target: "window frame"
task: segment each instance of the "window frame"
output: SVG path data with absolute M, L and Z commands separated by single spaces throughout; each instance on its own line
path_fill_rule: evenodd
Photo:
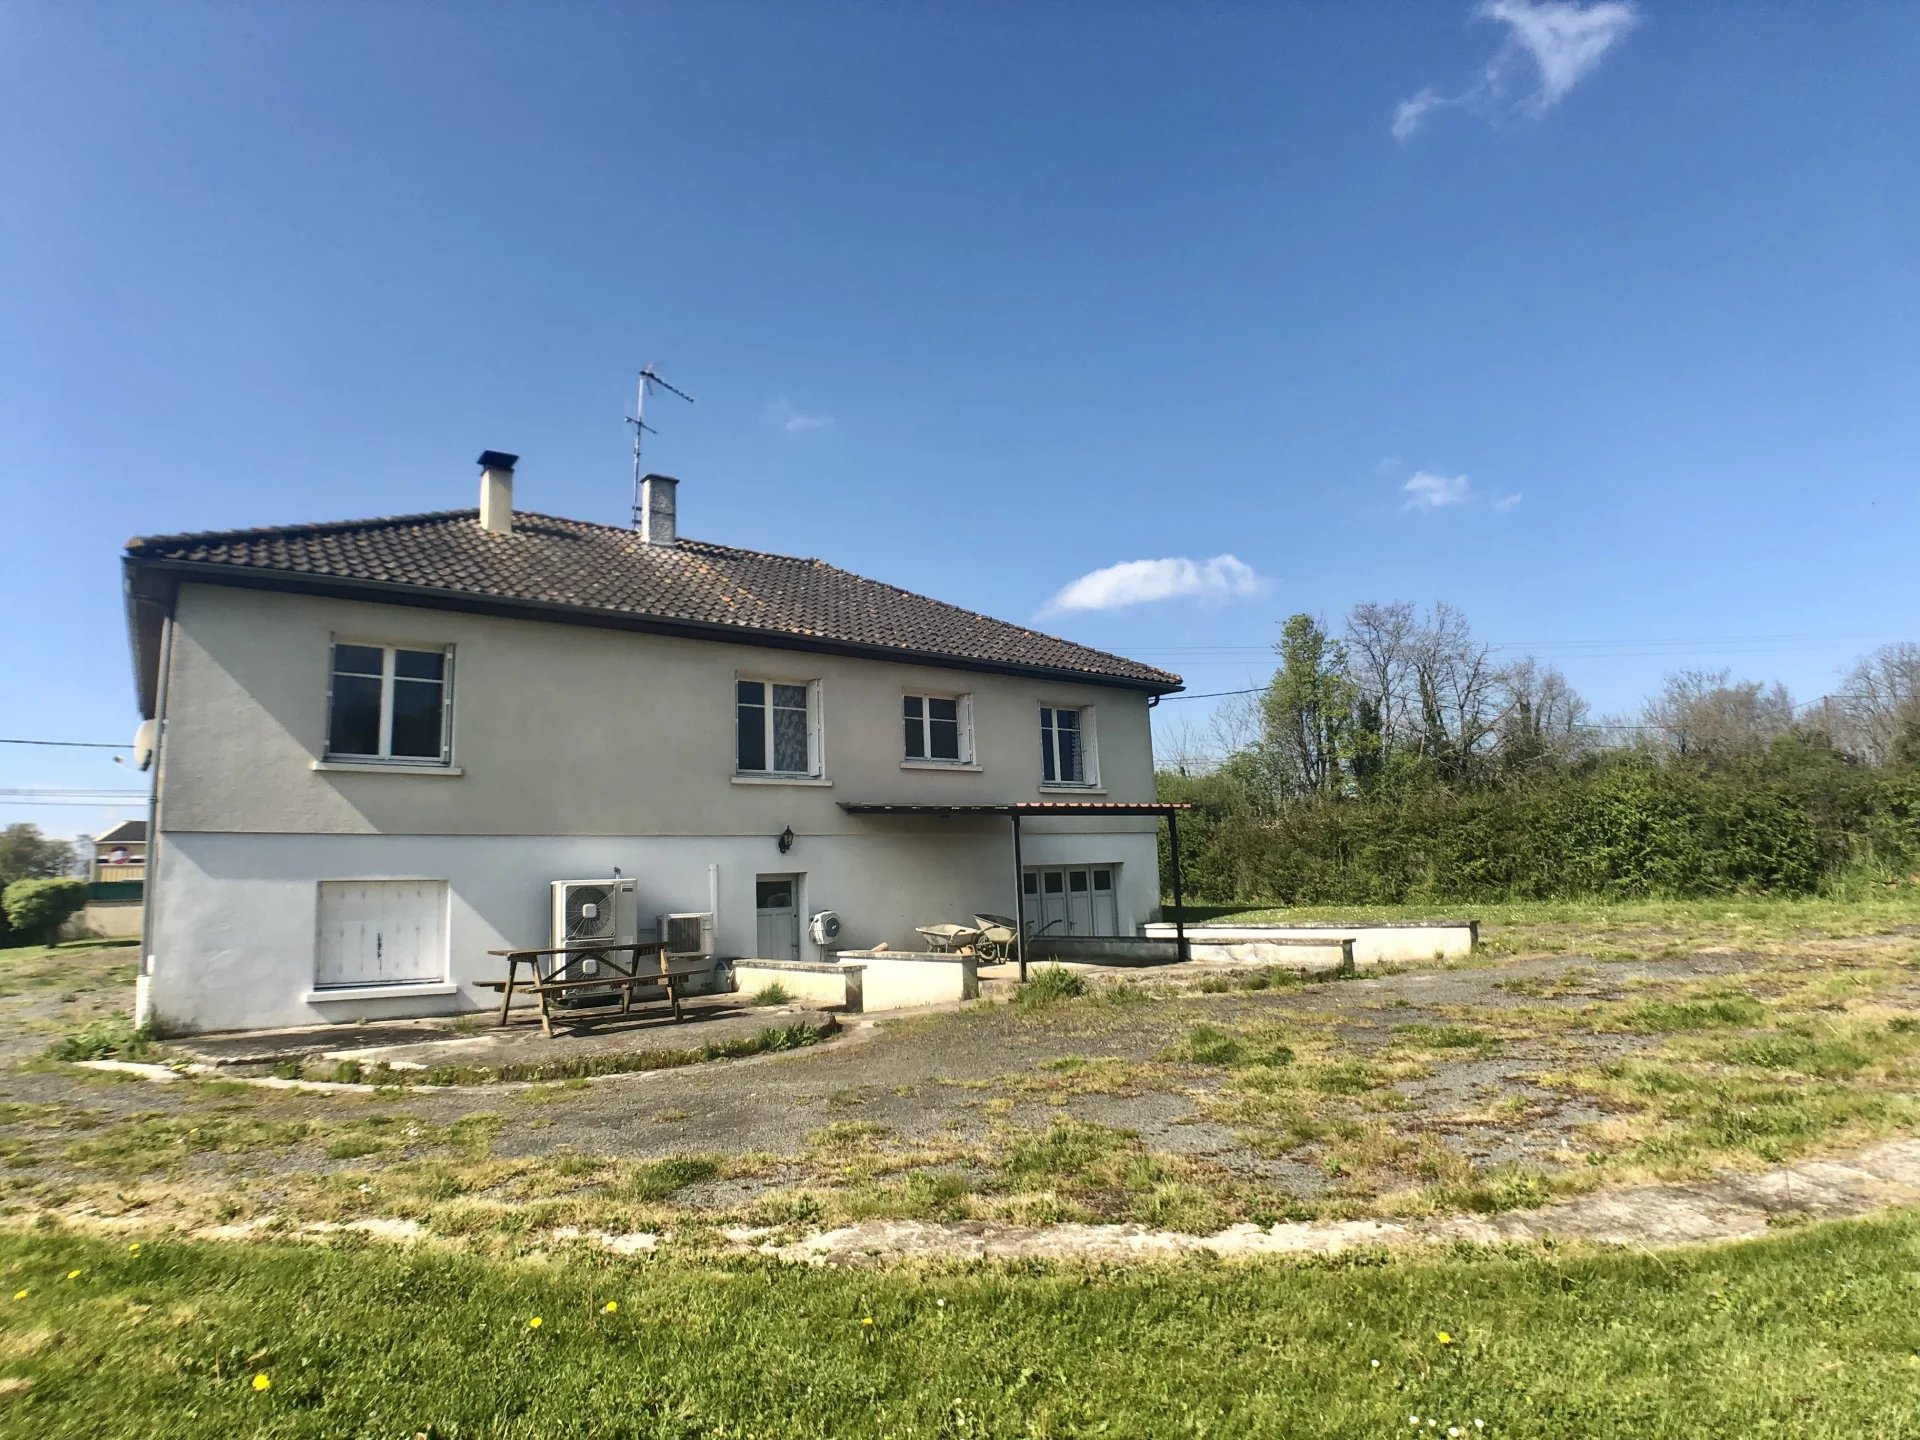
M 957 769 L 977 769 L 973 732 L 973 697 L 970 692 L 944 693 L 921 690 L 903 690 L 901 696 L 903 765 L 916 768 Z M 931 754 L 932 717 L 931 702 L 935 700 L 952 701 L 955 707 L 956 741 L 957 754 L 954 758 L 936 757 Z M 919 728 L 923 754 L 916 756 L 907 748 L 906 725 L 911 723 L 905 713 L 906 702 L 915 700 L 920 702 Z
M 335 633 L 330 638 L 328 654 L 327 694 L 321 750 L 323 765 L 452 769 L 454 748 L 455 646 L 450 642 L 437 645 L 419 641 L 391 641 L 356 637 Z M 414 683 L 431 683 L 412 677 L 396 676 L 397 655 L 402 652 L 441 656 L 442 665 L 439 753 L 435 756 L 393 754 L 394 702 L 396 679 Z M 337 651 L 343 646 L 381 651 L 381 664 L 377 753 L 362 753 L 333 749 L 335 689 L 340 675 Z
M 821 681 L 817 678 L 782 677 L 764 674 L 736 673 L 733 679 L 734 696 L 735 740 L 733 776 L 745 780 L 792 781 L 820 780 L 823 776 L 824 750 L 821 717 Z M 807 768 L 799 772 L 770 768 L 775 757 L 774 706 L 772 692 L 774 686 L 801 687 L 806 695 Z M 741 767 L 741 710 L 746 707 L 740 696 L 740 686 L 752 684 L 762 686 L 762 752 L 768 768 L 746 769 Z
M 1100 785 L 1096 723 L 1096 707 L 1090 704 L 1062 704 L 1043 702 L 1038 707 L 1038 719 L 1042 746 L 1040 789 L 1081 792 L 1098 791 Z M 1074 732 L 1079 736 L 1078 756 L 1080 764 L 1080 778 L 1075 780 L 1061 779 L 1058 717 L 1062 711 L 1076 714 Z M 1050 762 L 1055 773 L 1050 779 L 1047 771 Z

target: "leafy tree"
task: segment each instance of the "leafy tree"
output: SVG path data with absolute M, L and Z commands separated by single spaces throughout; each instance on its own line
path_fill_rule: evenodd
M 17 823 L 0 830 L 0 893 L 16 880 L 70 875 L 77 866 L 76 851 L 69 843 L 43 836 L 37 826 L 28 823 Z M 4 908 L 0 906 L 0 944 L 10 943 L 12 928 L 5 916 Z
M 69 843 L 44 836 L 35 824 L 17 823 L 0 830 L 0 888 L 17 879 L 70 875 L 76 867 L 75 850 Z
M 0 893 L 0 907 L 4 908 L 11 928 L 22 935 L 43 937 L 42 943 L 52 944 L 62 923 L 85 906 L 87 895 L 86 882 L 74 877 L 16 879 Z
M 1298 792 L 1308 794 L 1335 794 L 1342 788 L 1347 744 L 1351 732 L 1357 689 L 1347 675 L 1345 651 L 1312 616 L 1297 613 L 1286 621 L 1277 651 L 1282 662 L 1267 690 L 1264 707 L 1266 741 L 1284 760 Z

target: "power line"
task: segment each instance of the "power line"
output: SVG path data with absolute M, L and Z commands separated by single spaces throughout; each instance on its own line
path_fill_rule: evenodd
M 1162 702 L 1176 700 L 1191 700 L 1263 693 L 1267 687 L 1263 686 L 1246 689 L 1217 692 L 1187 693 L 1171 693 L 1160 697 Z
M 134 748 L 128 745 L 99 742 L 77 742 L 35 739 L 0 738 L 0 744 L 72 748 L 94 748 L 129 752 Z
M 103 787 L 21 787 L 17 788 L 0 788 L 0 799 L 20 798 L 31 799 L 111 800 L 132 798 L 147 799 L 148 791 L 140 789 L 107 789 Z
M 142 796 L 139 800 L 88 800 L 70 799 L 48 800 L 19 800 L 8 798 L 0 799 L 0 809 L 18 807 L 35 808 L 90 807 L 120 810 L 143 808 L 146 797 Z

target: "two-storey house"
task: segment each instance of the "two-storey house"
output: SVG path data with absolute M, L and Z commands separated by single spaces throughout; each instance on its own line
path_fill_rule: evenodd
M 1149 708 L 1179 677 L 807 560 L 679 538 L 673 479 L 648 477 L 642 525 L 630 530 L 513 511 L 513 456 L 485 453 L 479 510 L 132 540 L 124 560 L 138 702 L 158 733 L 141 1009 L 167 1028 L 194 1031 L 445 1013 L 493 1003 L 472 983 L 500 973 L 488 949 L 547 942 L 550 881 L 618 874 L 633 881 L 639 915 L 711 911 L 719 956 L 820 959 L 805 922 L 815 910 L 838 911 L 848 944 L 915 948 L 914 926 L 1016 909 L 1053 933 L 1134 934 L 1158 907 L 1157 843 L 1153 793 Z M 1073 802 L 1083 814 L 1026 817 L 1017 883 L 1002 817 L 923 808 Z

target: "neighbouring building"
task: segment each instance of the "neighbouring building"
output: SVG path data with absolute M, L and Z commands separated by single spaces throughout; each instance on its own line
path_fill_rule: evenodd
M 445 1013 L 498 1003 L 472 983 L 502 973 L 489 949 L 548 941 L 551 881 L 616 875 L 632 880 L 641 939 L 669 912 L 708 912 L 717 956 L 821 959 L 808 916 L 837 911 L 844 945 L 916 948 L 915 926 L 1016 909 L 1055 934 L 1133 934 L 1157 912 L 1160 890 L 1149 709 L 1178 676 L 806 560 L 679 537 L 674 479 L 647 476 L 643 523 L 631 530 L 513 511 L 514 456 L 484 454 L 480 508 L 347 522 L 134 539 L 124 560 L 135 676 L 142 716 L 158 721 L 142 1012 L 177 1030 L 194 1031 Z M 1016 897 L 1006 815 L 1019 810 L 1022 894 Z
M 91 885 L 138 886 L 145 878 L 148 822 L 144 820 L 122 821 L 91 840 L 93 851 L 88 878 Z M 138 888 L 131 893 L 137 898 Z

